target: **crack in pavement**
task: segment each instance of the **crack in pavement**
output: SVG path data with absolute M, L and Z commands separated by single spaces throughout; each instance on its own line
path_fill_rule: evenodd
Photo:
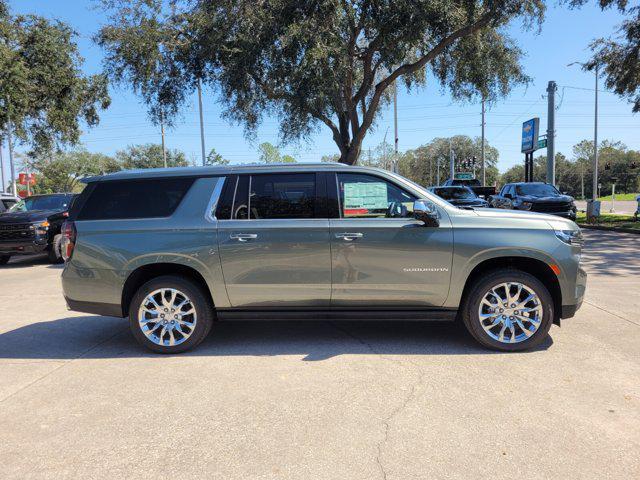
M 375 459 L 380 471 L 383 480 L 387 480 L 387 472 L 382 462 L 383 447 L 389 440 L 390 425 L 395 418 L 403 411 L 414 398 L 417 390 L 418 385 L 422 384 L 424 379 L 424 373 L 418 364 L 409 359 L 405 362 L 386 356 L 378 351 L 368 342 L 352 332 L 335 324 L 334 322 L 327 322 L 333 327 L 361 344 L 374 354 L 405 369 L 409 369 L 406 363 L 410 364 L 417 369 L 417 379 L 411 386 L 410 390 L 400 405 L 396 406 L 387 417 L 383 420 L 384 430 L 384 438 L 377 443 L 377 454 Z
M 584 303 L 585 303 L 599 310 L 609 314 L 637 326 L 640 326 L 640 323 L 637 323 L 623 316 L 617 314 L 595 304 L 585 300 Z

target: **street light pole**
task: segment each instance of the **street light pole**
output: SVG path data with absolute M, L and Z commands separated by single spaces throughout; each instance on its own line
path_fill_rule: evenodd
M 596 201 L 598 197 L 597 192 L 598 188 L 598 84 L 599 66 L 597 63 L 595 66 L 595 106 L 594 129 L 594 149 L 593 182 L 593 192 L 592 197 L 593 201 Z
M 5 173 L 4 169 L 3 150 L 3 146 L 4 140 L 1 135 L 0 138 L 0 173 L 1 181 L 0 190 L 1 192 L 5 192 Z
M 164 168 L 167 168 L 167 160 L 165 142 L 165 132 L 164 125 L 163 114 L 161 111 L 160 116 L 161 133 L 162 143 L 162 148 L 163 160 Z
M 394 80 L 394 87 L 393 91 L 394 97 L 393 96 L 394 106 L 394 151 L 393 172 L 397 174 L 398 150 L 398 141 L 399 143 L 398 134 L 398 129 L 397 106 L 397 84 Z
M 7 126 L 8 130 L 7 134 L 8 140 L 9 154 L 10 168 L 12 187 L 12 192 L 14 196 L 17 196 L 17 188 L 15 172 L 15 164 L 14 160 L 13 149 L 12 134 L 13 128 L 11 120 L 10 114 L 8 111 L 8 124 Z
M 481 148 L 481 165 L 482 185 L 485 186 L 486 184 L 486 178 L 485 155 L 485 100 L 483 96 L 482 101 L 482 117 L 481 140 L 482 141 Z

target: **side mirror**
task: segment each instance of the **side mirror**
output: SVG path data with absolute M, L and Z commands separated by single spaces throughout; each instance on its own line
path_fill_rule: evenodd
M 428 200 L 420 199 L 414 202 L 413 211 L 414 218 L 423 222 L 425 226 L 434 227 L 439 227 L 439 221 L 437 209 L 433 203 Z

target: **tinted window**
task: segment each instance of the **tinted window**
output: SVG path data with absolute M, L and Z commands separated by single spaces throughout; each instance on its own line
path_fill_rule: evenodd
M 528 185 L 520 185 L 516 187 L 517 193 L 519 195 L 544 196 L 556 196 L 560 194 L 556 188 L 551 185 L 543 184 L 530 184 Z
M 20 201 L 11 207 L 10 211 L 15 212 L 20 212 L 42 210 L 67 210 L 74 195 L 47 195 L 45 196 L 33 196 Z
M 395 185 L 379 177 L 362 174 L 350 174 L 338 173 L 338 185 L 341 216 L 345 218 L 363 217 L 361 218 L 380 217 L 394 218 L 410 216 L 413 210 L 413 203 L 417 198 Z
M 440 197 L 446 200 L 457 199 L 474 199 L 477 197 L 474 192 L 470 189 L 466 187 L 458 187 L 454 188 L 438 188 L 434 189 L 434 193 Z
M 194 180 L 190 178 L 172 178 L 170 179 L 149 179 L 134 181 L 109 181 L 98 183 L 84 205 L 78 216 L 78 220 L 107 219 L 120 219 L 166 217 L 173 213 L 192 184 Z
M 239 177 L 234 199 L 233 213 L 232 218 L 244 220 L 248 219 L 248 214 L 249 176 L 243 176 Z
M 250 219 L 292 219 L 315 218 L 316 190 L 316 173 L 301 173 L 299 174 L 289 174 L 255 175 L 251 177 L 250 199 Z
M 220 197 L 215 215 L 218 220 L 227 220 L 231 218 L 231 215 L 237 180 L 237 176 L 231 176 L 226 178 Z

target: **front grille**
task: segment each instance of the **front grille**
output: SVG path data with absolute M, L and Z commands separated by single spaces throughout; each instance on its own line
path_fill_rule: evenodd
M 546 212 L 544 213 L 553 212 L 568 212 L 571 208 L 571 204 L 567 202 L 563 202 L 559 203 L 555 202 L 541 202 L 537 203 L 533 203 L 531 210 L 535 212 Z
M 34 231 L 30 229 L 31 224 L 0 224 L 0 241 L 12 241 L 30 239 L 34 237 Z

